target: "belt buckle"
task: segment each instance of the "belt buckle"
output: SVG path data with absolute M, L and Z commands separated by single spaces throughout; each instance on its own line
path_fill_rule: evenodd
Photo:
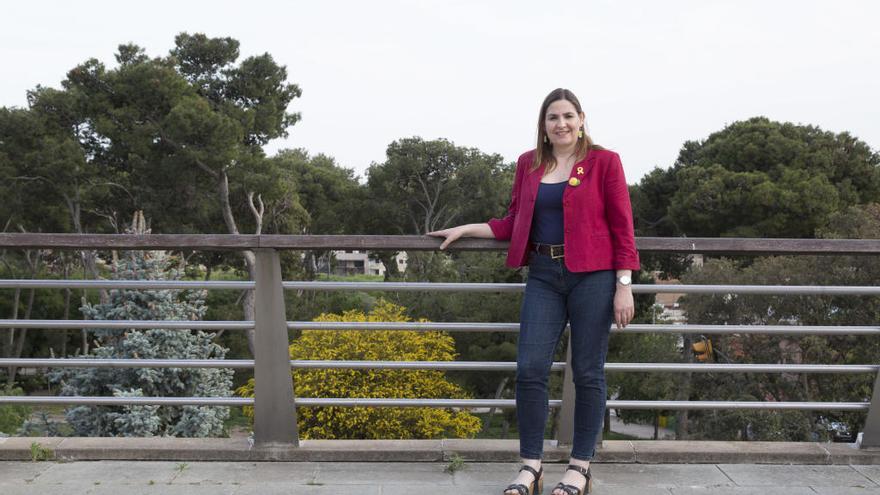
M 551 259 L 555 259 L 553 260 L 559 259 L 564 257 L 564 245 L 550 245 L 550 253 Z M 560 254 L 558 255 L 554 254 L 557 247 L 561 248 L 560 249 Z

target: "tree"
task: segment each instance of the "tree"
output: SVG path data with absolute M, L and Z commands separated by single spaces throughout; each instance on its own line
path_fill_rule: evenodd
M 297 409 L 299 431 L 302 438 L 325 439 L 349 439 L 472 437 L 480 430 L 480 420 L 466 411 L 437 408 L 302 407 Z M 339 331 L 305 330 L 290 346 L 291 359 L 419 361 L 449 361 L 455 358 L 453 339 L 443 332 L 388 331 Z M 388 370 L 300 369 L 293 372 L 296 397 L 431 398 L 467 398 L 467 394 L 458 386 L 446 380 L 442 371 L 426 370 Z M 323 314 L 314 321 L 343 321 L 400 322 L 411 321 L 405 314 L 405 308 L 381 300 L 367 315 L 357 310 L 347 311 L 341 315 Z M 236 391 L 244 397 L 254 397 L 254 379 Z M 253 408 L 246 408 L 245 413 L 253 418 Z
M 637 236 L 774 237 L 812 238 L 816 229 L 826 224 L 832 214 L 853 205 L 880 201 L 880 156 L 865 143 L 845 132 L 836 134 L 822 130 L 818 127 L 775 122 L 761 116 L 744 121 L 736 122 L 700 141 L 689 141 L 684 144 L 676 161 L 670 169 L 656 169 L 644 177 L 632 193 Z M 658 257 L 647 256 L 645 262 L 679 276 L 686 266 L 680 257 L 659 263 Z
M 72 133 L 79 148 L 74 154 L 102 174 L 120 178 L 119 187 L 111 188 L 103 216 L 115 221 L 117 212 L 143 208 L 154 221 L 153 227 L 168 232 L 213 232 L 221 229 L 236 235 L 245 228 L 253 233 L 297 231 L 303 217 L 290 174 L 265 158 L 262 148 L 270 139 L 285 136 L 288 128 L 298 120 L 300 115 L 286 111 L 291 101 L 302 94 L 298 86 L 287 82 L 287 69 L 276 64 L 269 54 L 250 57 L 238 64 L 239 42 L 230 38 L 209 38 L 202 34 L 180 34 L 175 38 L 175 47 L 168 57 L 151 59 L 136 45 L 121 45 L 115 59 L 119 65 L 111 70 L 94 58 L 72 69 L 62 83 L 64 91 L 34 91 L 31 109 L 63 107 L 50 104 L 56 100 L 69 103 L 75 117 Z M 241 253 L 245 269 L 253 279 L 255 258 L 251 251 Z M 253 294 L 242 299 L 245 318 L 253 319 Z M 253 334 L 248 333 L 252 351 Z
M 880 298 L 864 296 L 828 296 L 704 295 L 692 294 L 681 301 L 690 319 L 708 324 L 866 325 L 876 321 L 880 315 Z M 781 283 L 795 285 L 874 285 L 880 274 L 880 262 L 870 257 L 835 256 L 762 257 L 746 268 L 727 259 L 714 259 L 686 274 L 683 283 L 701 284 L 708 283 L 769 285 Z M 862 401 L 872 396 L 874 375 L 852 374 L 700 374 L 694 374 L 690 399 L 697 400 Z M 851 335 L 811 336 L 743 334 L 711 336 L 716 353 L 723 362 L 746 363 L 788 363 L 861 364 L 877 362 L 880 357 L 880 345 L 871 337 Z M 828 436 L 823 423 L 828 417 L 845 422 L 855 431 L 864 423 L 864 412 L 836 412 L 824 413 L 795 411 L 769 414 L 750 411 L 691 412 L 691 433 L 698 438 L 814 441 Z M 827 226 L 817 231 L 818 236 L 826 238 L 880 238 L 880 204 L 851 206 L 845 211 L 831 214 Z
M 289 171 L 296 186 L 296 194 L 305 213 L 305 218 L 301 225 L 300 234 L 340 234 L 357 231 L 359 227 L 358 222 L 361 218 L 360 212 L 366 203 L 362 188 L 353 170 L 339 166 L 332 157 L 321 154 L 312 157 L 303 149 L 281 150 L 272 160 L 278 168 Z M 329 252 L 317 252 L 311 249 L 302 257 L 307 279 L 314 279 L 317 266 L 316 259 L 322 255 L 329 255 Z
M 846 133 L 833 134 L 817 127 L 774 122 L 761 116 L 744 121 L 736 122 L 700 141 L 689 141 L 684 144 L 676 162 L 669 171 L 655 171 L 645 177 L 640 185 L 640 196 L 650 207 L 639 205 L 641 228 L 655 223 L 658 231 L 698 236 L 812 237 L 816 228 L 824 224 L 830 214 L 851 205 L 868 203 L 880 199 L 880 155 L 872 151 L 867 144 Z
M 385 162 L 373 165 L 368 169 L 367 202 L 362 212 L 362 227 L 369 233 L 396 235 L 418 235 L 464 223 L 483 222 L 505 210 L 509 202 L 514 168 L 512 164 L 503 164 L 502 157 L 496 154 L 488 155 L 474 148 L 458 147 L 444 139 L 426 141 L 418 137 L 399 139 L 387 147 Z M 395 278 L 398 272 L 393 252 L 385 252 L 378 255 L 386 269 L 386 278 Z M 430 253 L 425 263 L 431 265 L 434 253 Z
M 166 397 L 185 396 L 206 397 L 231 395 L 232 370 L 217 368 L 85 368 L 56 370 L 50 373 L 51 379 L 62 383 L 61 395 L 84 396 L 157 396 Z M 67 410 L 66 417 L 78 436 L 142 436 L 165 435 L 189 437 L 220 436 L 223 432 L 223 422 L 228 416 L 228 408 L 207 406 L 147 406 L 101 407 L 77 406 Z M 222 359 L 227 351 L 215 343 L 213 334 L 197 331 L 169 329 L 127 330 L 121 335 L 117 329 L 95 329 L 98 345 L 88 357 L 104 359 Z M 81 308 L 87 318 L 93 320 L 160 320 L 191 321 L 200 320 L 206 310 L 204 303 L 205 291 L 119 289 L 110 291 L 108 303 L 86 304 Z M 163 251 L 125 251 L 112 266 L 112 278 L 123 280 L 179 280 L 181 273 L 172 265 L 175 261 Z M 149 233 L 141 216 L 132 232 L 142 234 Z

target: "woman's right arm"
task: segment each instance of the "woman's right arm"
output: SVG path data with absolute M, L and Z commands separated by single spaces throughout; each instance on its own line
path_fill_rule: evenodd
M 449 244 L 462 237 L 494 238 L 494 235 L 488 223 L 475 223 L 462 225 L 443 230 L 430 232 L 425 235 L 442 237 L 446 238 L 441 245 L 439 250 L 444 250 Z
M 493 238 L 500 240 L 510 240 L 516 215 L 519 205 L 519 192 L 525 168 L 530 162 L 530 154 L 523 154 L 518 160 L 511 195 L 511 200 L 507 215 L 501 219 L 492 219 L 488 222 L 462 225 L 448 229 L 426 233 L 431 236 L 445 237 L 445 241 L 441 244 L 440 249 L 444 249 L 451 243 L 461 237 Z

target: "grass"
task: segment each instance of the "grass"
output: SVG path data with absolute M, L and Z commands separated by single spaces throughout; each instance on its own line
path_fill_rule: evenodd
M 31 456 L 32 462 L 47 461 L 54 457 L 54 453 L 51 449 L 44 447 L 38 442 L 32 442 L 30 446 Z
M 384 275 L 370 275 L 366 274 L 350 275 L 332 275 L 328 276 L 325 272 L 324 274 L 316 274 L 315 281 L 334 281 L 357 282 L 384 282 Z
M 463 457 L 458 454 L 453 452 L 449 458 L 449 462 L 445 469 L 445 472 L 452 474 L 464 468 L 465 462 Z
M 603 434 L 603 440 L 638 440 L 641 438 L 611 431 Z

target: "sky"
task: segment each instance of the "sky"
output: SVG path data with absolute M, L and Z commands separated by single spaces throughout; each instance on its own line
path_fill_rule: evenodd
M 509 163 L 534 146 L 539 106 L 546 94 L 558 86 L 570 89 L 580 98 L 593 141 L 620 153 L 629 183 L 635 183 L 653 168 L 672 166 L 684 141 L 700 140 L 734 122 L 756 116 L 816 126 L 835 133 L 847 131 L 880 151 L 880 2 L 873 0 L 790 0 L 534 1 L 385 0 L 305 2 L 153 0 L 149 2 L 22 0 L 4 3 L 0 44 L 4 70 L 0 82 L 0 106 L 26 107 L 26 91 L 39 85 L 58 88 L 68 70 L 92 57 L 112 66 L 117 46 L 130 41 L 146 49 L 149 56 L 164 56 L 173 46 L 174 35 L 184 31 L 240 40 L 242 58 L 269 52 L 304 93 L 288 107 L 302 116 L 287 138 L 274 141 L 266 148 L 270 154 L 285 148 L 303 148 L 312 154 L 324 153 L 363 177 L 370 164 L 384 162 L 387 145 L 401 137 L 445 138 L 458 145 L 500 154 Z

